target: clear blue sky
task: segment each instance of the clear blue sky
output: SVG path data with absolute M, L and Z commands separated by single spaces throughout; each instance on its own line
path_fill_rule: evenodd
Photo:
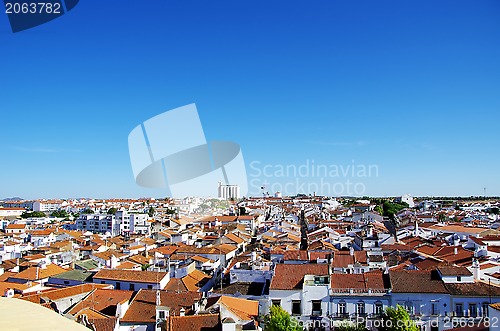
M 0 12 L 0 198 L 15 196 L 34 198 L 163 196 L 166 191 L 140 188 L 135 184 L 128 155 L 127 136 L 136 125 L 161 112 L 195 102 L 198 108 L 207 139 L 235 141 L 241 145 L 251 179 L 258 180 L 255 165 L 299 165 L 309 162 L 326 165 L 377 165 L 378 176 L 350 178 L 354 182 L 362 183 L 365 195 L 481 195 L 485 186 L 489 195 L 500 195 L 499 155 L 500 83 L 500 2 L 495 0 L 469 1 L 381 1 L 298 1 L 240 0 L 222 1 L 150 0 L 146 1 L 84 0 L 68 14 L 36 28 L 15 34 L 11 32 L 6 15 Z M 275 176 L 267 179 L 269 186 L 294 182 L 295 178 Z M 344 182 L 347 178 L 331 178 L 309 178 L 314 182 L 323 181 Z

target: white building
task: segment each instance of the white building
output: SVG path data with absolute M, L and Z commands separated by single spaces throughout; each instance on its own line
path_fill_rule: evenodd
M 58 210 L 62 207 L 66 206 L 69 204 L 65 201 L 59 200 L 38 200 L 40 201 L 35 201 L 33 204 L 33 211 L 50 212 Z
M 314 322 L 323 323 L 322 320 L 328 324 L 326 317 L 330 311 L 329 283 L 330 281 L 329 268 L 327 264 L 278 264 L 275 269 L 275 273 L 271 282 L 269 294 L 270 304 L 275 305 L 279 305 L 293 316 L 300 320 L 305 324 Z
M 414 208 L 415 206 L 415 204 L 412 196 L 408 194 L 407 194 L 397 198 L 396 197 L 396 201 L 399 202 L 404 202 L 408 204 L 410 208 Z
M 116 236 L 120 234 L 120 223 L 118 219 L 114 215 L 100 214 L 81 214 L 76 221 L 76 225 L 78 230 L 89 231 L 96 233 L 103 233 L 109 232 L 112 236 Z
M 222 184 L 220 181 L 218 184 L 218 197 L 222 199 L 239 199 L 240 197 L 240 189 L 238 185 L 230 185 Z

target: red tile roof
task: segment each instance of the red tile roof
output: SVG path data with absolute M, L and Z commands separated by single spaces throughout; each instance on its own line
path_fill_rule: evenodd
M 122 320 L 123 322 L 134 323 L 154 323 L 156 316 L 155 308 L 156 306 L 156 291 L 152 290 L 145 290 L 141 289 L 136 295 Z M 198 292 L 187 292 L 179 293 L 162 291 L 160 292 L 161 304 L 162 306 L 166 306 L 170 308 L 169 315 L 179 315 L 181 307 L 185 309 L 185 314 L 188 315 L 195 313 L 192 309 L 194 302 L 198 302 L 202 299 L 202 294 Z
M 390 270 L 390 280 L 392 288 L 392 292 L 397 293 L 448 293 L 442 282 L 437 276 L 434 276 L 434 271 L 422 271 L 398 270 L 396 271 Z
M 275 269 L 273 278 L 272 279 L 270 287 L 271 290 L 290 290 L 301 289 L 303 284 L 303 280 L 305 275 L 329 275 L 329 266 L 325 264 L 278 264 Z
M 144 271 L 128 270 L 106 269 L 101 269 L 94 277 L 94 279 L 102 279 L 124 281 L 136 282 L 147 283 L 158 283 L 169 274 L 166 272 Z
M 120 290 L 104 289 L 96 289 L 91 295 L 87 297 L 72 308 L 69 312 L 70 314 L 74 315 L 83 309 L 87 308 L 91 308 L 104 314 L 110 316 L 114 316 L 116 311 L 116 305 L 125 301 L 130 301 L 134 293 L 133 291 Z
M 171 331 L 199 330 L 208 331 L 218 331 L 223 330 L 219 318 L 219 314 L 200 314 L 202 315 L 182 316 L 170 316 L 168 330 Z

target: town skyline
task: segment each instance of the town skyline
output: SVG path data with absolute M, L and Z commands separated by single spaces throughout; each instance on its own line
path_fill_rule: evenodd
M 118 1 L 102 2 L 98 16 L 92 4 L 83 2 L 65 16 L 36 28 L 12 34 L 5 14 L 0 16 L 0 40 L 5 50 L 0 59 L 10 65 L 3 69 L 0 84 L 0 109 L 4 126 L 0 132 L 0 197 L 19 195 L 29 198 L 40 196 L 162 196 L 165 191 L 138 187 L 134 181 L 126 137 L 138 124 L 169 109 L 196 103 L 207 139 L 233 141 L 240 145 L 249 175 L 252 163 L 299 166 L 309 160 L 322 164 L 348 165 L 352 163 L 378 166 L 378 176 L 362 179 L 366 195 L 379 196 L 411 193 L 415 195 L 482 195 L 485 186 L 489 195 L 500 195 L 500 177 L 497 172 L 499 141 L 496 128 L 500 106 L 500 63 L 500 27 L 497 1 L 473 3 L 467 1 L 409 2 L 396 0 L 384 2 L 363 1 L 361 10 L 355 3 L 326 1 L 316 5 L 290 2 L 286 5 L 259 1 L 248 4 L 233 1 L 198 5 L 157 1 L 154 10 L 124 6 Z M 268 180 L 269 185 L 287 184 L 290 178 Z M 111 18 L 103 13 L 113 12 L 119 6 L 123 14 Z M 135 17 L 133 25 L 125 17 Z

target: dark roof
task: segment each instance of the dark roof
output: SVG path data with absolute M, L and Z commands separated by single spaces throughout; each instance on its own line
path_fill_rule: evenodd
M 258 296 L 262 296 L 264 288 L 266 284 L 258 282 L 237 282 L 224 287 L 221 292 L 220 288 L 215 290 L 216 293 L 221 293 L 225 295 L 231 294 L 232 295 L 238 293 L 243 295 Z
M 156 313 L 155 309 L 156 305 L 156 290 L 147 290 L 141 289 L 134 298 L 122 320 L 123 322 L 134 323 L 155 323 Z M 169 307 L 169 311 L 170 315 L 179 315 L 181 307 L 185 309 L 185 315 L 194 314 L 193 307 L 194 302 L 198 302 L 202 299 L 202 294 L 198 292 L 185 292 L 181 293 L 160 291 L 161 305 Z
M 390 270 L 390 279 L 392 288 L 392 292 L 397 293 L 448 293 L 442 282 L 434 271 L 422 270 Z
M 117 305 L 125 301 L 130 301 L 134 293 L 133 291 L 120 290 L 104 289 L 96 289 L 92 294 L 88 296 L 83 300 L 76 304 L 69 312 L 70 314 L 74 315 L 83 309 L 87 308 L 91 308 L 96 311 L 109 316 L 115 316 L 116 310 Z
M 222 330 L 222 326 L 220 322 L 218 314 L 200 314 L 202 315 L 182 316 L 170 316 L 167 330 L 172 331 L 198 330 L 203 331 L 218 331 Z
M 89 272 L 85 270 L 75 269 L 53 276 L 51 276 L 49 280 L 54 278 L 59 279 L 68 280 L 83 281 L 88 281 L 90 282 L 94 273 Z
M 445 283 L 444 285 L 448 292 L 453 295 L 464 296 L 478 296 L 482 297 L 495 296 L 497 297 L 500 296 L 500 287 L 492 285 L 487 284 L 482 282 L 475 282 L 473 283 Z
M 450 266 L 440 266 L 437 268 L 442 276 L 472 276 L 472 274 L 466 267 Z
M 273 290 L 288 290 L 301 289 L 303 284 L 303 280 L 305 275 L 329 275 L 329 266 L 325 264 L 278 264 L 275 269 L 274 275 L 272 279 L 270 289 Z

